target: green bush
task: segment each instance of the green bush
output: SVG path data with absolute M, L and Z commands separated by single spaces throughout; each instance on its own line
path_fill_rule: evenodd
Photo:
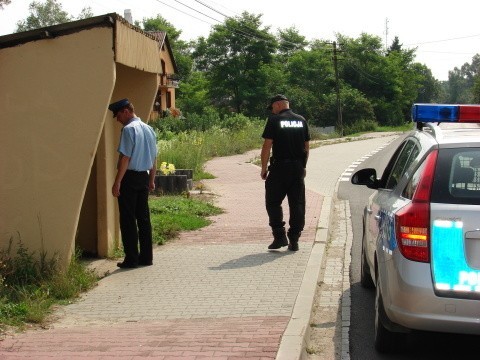
M 344 135 L 348 135 L 365 132 L 371 132 L 375 131 L 378 125 L 375 121 L 371 120 L 359 120 L 359 121 L 344 127 Z

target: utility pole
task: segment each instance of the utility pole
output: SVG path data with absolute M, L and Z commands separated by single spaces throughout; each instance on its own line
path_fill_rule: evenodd
M 388 18 L 386 18 L 385 21 L 385 52 L 387 52 L 388 46 Z
M 335 75 L 336 92 L 337 114 L 337 123 L 339 130 L 340 137 L 341 136 L 343 136 L 343 126 L 342 113 L 340 96 L 339 81 L 338 68 L 337 61 L 338 63 L 337 54 L 336 42 L 334 40 L 333 45 L 333 56 Z

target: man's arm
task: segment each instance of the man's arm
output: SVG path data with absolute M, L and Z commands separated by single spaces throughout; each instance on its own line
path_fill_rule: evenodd
M 309 141 L 305 141 L 304 146 L 305 155 L 304 166 L 304 177 L 306 177 L 306 168 L 308 160 L 309 154 Z
M 112 187 L 112 192 L 113 196 L 118 197 L 120 194 L 120 188 L 121 182 L 128 168 L 128 166 L 130 161 L 130 157 L 128 157 L 122 154 L 120 154 L 117 166 L 117 174 L 114 183 Z
M 304 145 L 305 159 L 304 166 L 306 169 L 306 165 L 308 161 L 309 153 L 309 141 L 305 141 Z
M 264 181 L 265 180 L 267 176 L 268 170 L 267 168 L 273 141 L 272 139 L 264 139 L 264 141 L 261 152 L 261 177 Z
M 154 191 L 155 189 L 155 185 L 156 167 L 157 169 L 156 163 L 157 159 L 155 157 L 152 168 L 149 171 L 149 189 L 150 191 Z

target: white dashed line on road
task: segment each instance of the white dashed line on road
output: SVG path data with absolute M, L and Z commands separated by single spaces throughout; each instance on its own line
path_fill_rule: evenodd
M 385 148 L 389 143 L 386 143 L 375 150 L 366 155 L 363 156 L 359 159 L 355 161 L 350 165 L 349 165 L 339 178 L 339 181 L 350 181 L 351 176 L 354 172 L 356 168 L 366 160 L 377 153 Z

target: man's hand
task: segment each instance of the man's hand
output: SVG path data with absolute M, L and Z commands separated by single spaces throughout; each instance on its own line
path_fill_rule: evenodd
M 264 180 L 266 180 L 268 173 L 268 171 L 266 170 L 262 170 L 261 173 L 261 178 Z
M 112 187 L 112 194 L 115 198 L 116 197 L 120 196 L 120 183 L 115 182 L 113 186 Z
M 155 182 L 153 181 L 149 181 L 149 191 L 152 192 L 155 190 Z

